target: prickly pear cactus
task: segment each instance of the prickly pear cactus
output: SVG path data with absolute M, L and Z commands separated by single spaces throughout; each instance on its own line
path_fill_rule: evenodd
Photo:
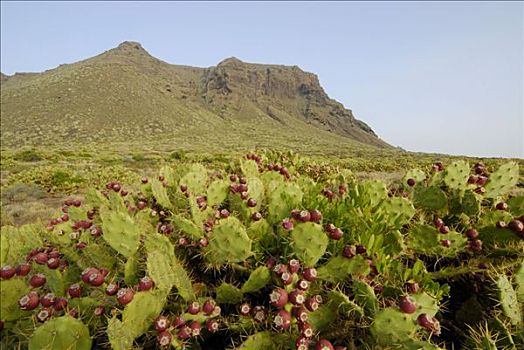
M 213 265 L 221 265 L 230 263 L 241 262 L 245 260 L 252 255 L 251 248 L 251 241 L 246 232 L 244 225 L 237 219 L 233 217 L 230 217 L 222 220 L 218 225 L 214 227 L 213 232 L 209 240 L 209 245 L 205 250 L 205 256 L 207 261 Z
M 293 250 L 297 258 L 307 266 L 314 266 L 325 253 L 328 243 L 328 239 L 321 226 L 317 224 L 308 222 L 298 225 L 291 233 L 292 244 Z
M 43 325 L 37 328 L 31 337 L 29 343 L 29 350 L 66 350 L 71 349 L 86 350 L 90 350 L 92 345 L 92 340 L 89 333 L 88 327 L 79 320 L 67 315 L 50 320 Z

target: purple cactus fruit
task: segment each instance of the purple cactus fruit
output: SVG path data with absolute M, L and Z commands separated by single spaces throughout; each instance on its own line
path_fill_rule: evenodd
M 296 350 L 308 350 L 311 342 L 309 338 L 302 336 L 300 336 L 300 337 L 296 339 L 295 344 Z
M 255 212 L 251 215 L 251 219 L 254 221 L 258 221 L 262 219 L 262 214 L 259 212 Z
M 239 179 L 240 184 L 244 184 L 243 185 L 247 184 L 247 178 L 243 176 L 239 178 Z
M 486 191 L 484 187 L 477 187 L 474 191 L 475 193 L 480 194 L 484 194 Z
M 269 256 L 266 261 L 265 264 L 269 269 L 271 269 L 275 268 L 276 262 L 277 264 L 277 259 L 275 257 L 271 256 Z
M 240 306 L 240 314 L 243 316 L 248 316 L 250 314 L 251 308 L 250 304 L 246 303 L 245 303 Z
M 220 216 L 220 218 L 228 218 L 230 216 L 230 212 L 226 209 L 222 209 L 219 214 Z
M 38 288 L 42 286 L 46 283 L 46 276 L 40 273 L 39 274 L 33 275 L 29 280 L 29 285 L 33 288 Z
M 302 212 L 298 209 L 293 209 L 290 214 L 292 218 L 298 221 L 300 218 L 300 212 Z
M 45 307 L 49 307 L 53 306 L 56 300 L 56 297 L 54 293 L 47 293 L 47 294 L 41 297 L 40 300 L 40 304 Z
M 482 249 L 482 241 L 477 239 L 475 239 L 468 242 L 468 247 L 471 251 L 476 252 L 480 252 Z
M 362 245 L 356 245 L 356 253 L 360 255 L 365 255 L 367 252 L 366 248 Z
M 321 339 L 316 343 L 315 348 L 315 350 L 334 350 L 332 343 L 325 339 Z
M 309 317 L 308 311 L 304 306 L 300 306 L 298 307 L 294 307 L 293 310 L 293 314 L 297 320 L 298 322 L 302 323 L 307 321 Z
M 240 194 L 241 199 L 243 200 L 247 200 L 249 197 L 249 193 L 246 191 L 242 191 Z
M 507 226 L 507 224 L 503 221 L 497 221 L 496 223 L 496 227 L 502 229 L 502 228 L 506 228 Z
M 35 262 L 40 265 L 46 265 L 48 260 L 48 256 L 46 253 L 42 252 L 36 254 L 34 258 Z
M 230 175 L 230 178 L 229 176 L 231 182 L 237 182 L 238 180 L 238 176 L 233 174 L 234 175 Z
M 17 276 L 23 277 L 27 275 L 28 275 L 31 270 L 32 267 L 31 264 L 27 263 L 22 263 L 16 267 L 15 271 Z M 2 278 L 4 278 L 3 275 Z
M 170 322 L 168 318 L 166 316 L 160 315 L 154 320 L 153 325 L 156 331 L 161 332 L 162 332 L 168 329 L 170 324 Z
M 195 315 L 199 313 L 200 311 L 200 306 L 199 302 L 195 301 L 188 306 L 187 311 L 189 313 L 193 315 Z
M 308 323 L 306 322 L 302 322 L 299 327 L 302 335 L 307 338 L 309 338 L 313 337 L 314 333 L 312 326 Z
M 311 267 L 312 268 L 307 268 L 303 270 L 302 277 L 306 280 L 310 282 L 312 282 L 316 280 L 317 276 L 317 271 L 315 268 Z
M 171 344 L 172 340 L 172 335 L 168 331 L 164 330 L 160 332 L 157 337 L 157 342 L 160 347 L 167 347 Z
M 476 239 L 479 235 L 478 231 L 472 227 L 465 232 L 465 235 L 470 239 Z
M 524 232 L 524 224 L 522 221 L 518 220 L 513 220 L 508 223 L 507 227 L 511 230 L 517 233 L 519 233 Z
M 4 265 L 0 271 L 0 277 L 3 279 L 9 279 L 13 277 L 16 273 L 16 268 L 13 267 L 9 265 L 6 265 L 5 267 Z
M 279 308 L 283 308 L 288 301 L 288 294 L 285 289 L 279 288 L 275 288 L 270 294 L 270 303 L 275 307 Z
M 60 297 L 56 299 L 53 306 L 53 307 L 55 311 L 60 311 L 66 308 L 68 304 L 68 300 L 66 298 Z
M 294 305 L 302 305 L 305 301 L 305 299 L 304 292 L 300 290 L 293 290 L 293 291 L 289 293 L 288 297 L 290 302 Z
M 213 333 L 217 332 L 219 329 L 219 324 L 217 320 L 212 319 L 208 319 L 206 322 L 206 328 L 208 332 Z
M 448 248 L 451 246 L 451 241 L 447 239 L 443 240 L 441 240 L 440 243 L 443 247 Z
M 251 313 L 253 318 L 256 322 L 261 323 L 265 321 L 267 317 L 267 313 L 266 309 L 262 306 L 256 306 L 252 309 Z
M 308 281 L 304 279 L 301 279 L 297 282 L 296 287 L 299 289 L 304 291 L 308 289 L 309 287 L 309 283 Z
M 508 206 L 506 202 L 500 202 L 496 204 L 496 208 L 497 210 L 506 211 L 508 208 Z
M 416 294 L 419 290 L 419 284 L 416 282 L 408 282 L 407 284 L 406 282 L 404 286 L 409 294 Z
M 290 285 L 293 281 L 293 276 L 292 274 L 288 272 L 284 272 L 280 277 L 284 285 Z
M 82 290 L 80 285 L 78 284 L 72 284 L 68 289 L 68 293 L 71 298 L 78 298 L 81 296 Z
M 319 223 L 322 219 L 322 215 L 320 211 L 315 209 L 310 211 L 310 221 L 312 222 Z
M 399 301 L 399 305 L 400 311 L 404 313 L 411 314 L 415 312 L 417 306 L 415 301 L 408 296 L 402 296 Z
M 195 320 L 189 324 L 189 328 L 191 329 L 191 335 L 192 337 L 196 337 L 196 336 L 200 335 L 201 330 L 201 326 L 199 322 Z
M 116 295 L 119 289 L 119 288 L 118 284 L 113 283 L 109 283 L 106 288 L 105 293 L 110 296 Z
M 144 277 L 140 279 L 138 289 L 140 291 L 145 291 L 149 290 L 153 287 L 154 283 L 152 279 L 150 277 L 146 276 L 144 276 Z
M 288 267 L 288 271 L 291 273 L 297 273 L 300 269 L 300 262 L 296 259 L 291 259 L 289 262 Z
M 97 318 L 98 317 L 102 316 L 105 312 L 105 306 L 103 305 L 99 305 L 95 308 L 94 313 L 94 314 Z
M 182 326 L 177 333 L 177 337 L 182 340 L 184 340 L 189 339 L 192 335 L 192 329 L 188 326 Z
M 488 177 L 484 176 L 479 176 L 477 179 L 477 183 L 475 183 L 479 186 L 483 186 L 487 183 Z
M 212 314 L 216 305 L 215 301 L 210 299 L 209 299 L 205 301 L 202 307 L 202 312 L 203 310 L 204 314 L 208 315 Z
M 413 187 L 414 186 L 416 182 L 415 179 L 411 178 L 410 178 L 408 179 L 407 180 L 407 184 L 411 187 Z
M 45 308 L 40 309 L 36 316 L 36 318 L 39 322 L 43 323 L 45 322 L 51 317 L 52 313 L 53 310 L 47 307 L 43 307 Z
M 39 295 L 36 292 L 32 291 L 28 293 L 28 294 L 21 297 L 18 302 L 20 309 L 25 310 L 32 310 L 34 309 L 39 305 L 40 301 Z
M 282 330 L 288 330 L 291 324 L 291 316 L 289 312 L 285 310 L 279 310 L 277 314 L 273 319 L 273 323 L 277 329 Z
M 134 293 L 132 289 L 128 288 L 123 288 L 118 291 L 116 296 L 118 301 L 121 305 L 126 305 L 130 303 L 133 299 L 134 297 Z
M 356 247 L 353 245 L 346 245 L 343 250 L 342 253 L 343 256 L 347 258 L 353 258 L 356 254 Z
M 307 298 L 304 304 L 307 309 L 312 312 L 317 310 L 319 308 L 319 304 L 315 298 L 314 297 L 311 297 Z
M 442 234 L 446 234 L 450 232 L 450 230 L 448 226 L 443 225 L 443 227 L 442 225 L 439 229 L 439 232 Z
M 332 239 L 337 241 L 341 239 L 343 235 L 343 231 L 339 228 L 337 228 L 331 233 L 329 233 L 329 237 Z
M 256 199 L 252 198 L 249 198 L 247 202 L 247 206 L 252 208 L 256 206 L 257 204 L 257 203 Z
M 95 287 L 101 286 L 104 282 L 104 276 L 98 271 L 89 275 L 89 284 Z
M 294 226 L 293 221 L 287 218 L 282 221 L 282 226 L 285 230 L 290 231 L 294 229 Z
M 188 190 L 188 186 L 185 184 L 181 184 L 180 187 L 180 191 L 184 193 L 186 193 Z
M 303 211 L 300 211 L 298 218 L 299 221 L 303 222 L 307 222 L 311 221 L 311 216 L 310 212 L 306 210 L 301 210 Z
M 435 227 L 438 228 L 442 227 L 444 225 L 444 221 L 441 219 L 440 218 L 436 218 L 434 222 Z
M 176 316 L 173 325 L 176 328 L 180 328 L 184 326 L 185 326 L 186 322 L 185 318 L 182 316 Z

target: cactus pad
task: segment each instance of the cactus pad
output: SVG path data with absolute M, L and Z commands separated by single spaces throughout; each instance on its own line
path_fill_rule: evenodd
M 508 162 L 500 167 L 490 175 L 489 179 L 485 187 L 486 192 L 485 195 L 488 198 L 494 198 L 505 195 L 507 193 L 513 188 L 515 187 L 519 179 L 519 168 L 517 163 L 513 162 Z
M 444 182 L 449 189 L 456 190 L 465 190 L 468 185 L 468 180 L 470 172 L 469 164 L 462 160 L 454 162 L 447 167 L 445 173 L 444 178 Z
M 358 193 L 357 197 L 360 205 L 374 207 L 381 203 L 385 199 L 387 198 L 387 190 L 386 186 L 384 182 L 380 180 L 367 180 L 358 185 Z
M 220 204 L 226 200 L 229 192 L 229 182 L 225 180 L 214 180 L 209 186 L 207 190 L 207 204 L 212 207 Z
M 380 344 L 396 344 L 401 343 L 412 338 L 416 330 L 416 325 L 411 316 L 403 313 L 394 308 L 386 308 L 377 313 L 375 318 L 371 327 L 371 333 Z
M 117 211 L 111 211 L 104 207 L 100 209 L 100 216 L 103 221 L 102 226 L 104 234 L 102 236 L 107 242 L 114 249 L 119 253 L 127 257 L 132 256 L 138 249 L 140 242 L 140 232 L 138 227 L 130 216 L 125 212 Z
M 358 255 L 350 259 L 340 256 L 333 257 L 324 265 L 318 268 L 318 277 L 319 279 L 335 283 L 342 282 L 350 275 L 367 275 L 370 270 L 369 266 L 362 256 Z
M 159 204 L 164 208 L 168 209 L 172 209 L 173 207 L 172 203 L 171 202 L 167 193 L 167 191 L 163 184 L 157 179 L 152 179 L 151 182 L 151 189 L 156 200 L 158 204 Z
M 499 275 L 495 282 L 497 287 L 498 297 L 502 310 L 505 316 L 507 316 L 513 325 L 518 325 L 522 323 L 522 315 L 519 303 L 518 302 L 517 294 L 513 288 L 509 279 L 504 275 Z
M 272 191 L 268 188 L 268 221 L 273 224 L 278 223 L 288 216 L 292 209 L 299 207 L 300 203 L 302 202 L 303 194 L 299 186 L 293 183 L 287 183 L 281 182 Z
M 219 265 L 237 262 L 242 262 L 252 255 L 251 248 L 251 241 L 247 234 L 243 224 L 237 219 L 233 217 L 229 217 L 229 218 L 221 220 L 214 228 L 210 238 L 208 247 L 205 250 L 205 256 L 208 262 L 214 265 Z
M 18 304 L 18 301 L 21 297 L 29 292 L 29 288 L 26 283 L 22 280 L 18 279 L 13 279 L 9 280 L 4 280 L 0 281 L 0 319 L 6 321 L 13 321 L 28 313 L 21 310 Z
M 271 274 L 268 268 L 264 266 L 260 266 L 252 272 L 247 280 L 242 287 L 241 291 L 244 293 L 249 293 L 257 291 L 265 287 L 269 282 L 271 278 Z
M 328 238 L 320 225 L 310 222 L 297 225 L 291 233 L 292 245 L 295 254 L 300 261 L 306 266 L 310 267 L 314 266 L 325 253 L 328 243 Z
M 429 211 L 434 210 L 439 210 L 444 208 L 447 203 L 447 199 L 445 193 L 439 188 L 435 186 L 425 187 L 422 185 L 417 185 L 415 188 L 413 199 L 415 206 Z
M 92 345 L 92 340 L 90 336 L 88 327 L 79 320 L 67 315 L 47 321 L 44 325 L 43 325 L 36 329 L 29 341 L 29 350 L 68 350 L 72 349 L 81 350 L 90 350 Z
M 380 206 L 378 211 L 383 215 L 388 226 L 395 228 L 399 228 L 408 223 L 415 213 L 415 209 L 410 201 L 405 198 L 397 197 L 393 197 L 385 200 Z
M 235 304 L 240 302 L 243 298 L 243 294 L 241 290 L 234 286 L 230 284 L 223 282 L 216 290 L 216 301 L 221 304 Z
M 178 229 L 179 229 L 183 232 L 191 236 L 192 239 L 197 240 L 205 236 L 202 229 L 198 227 L 195 223 L 190 220 L 187 219 L 180 215 L 176 215 L 174 216 L 173 217 L 173 221 Z

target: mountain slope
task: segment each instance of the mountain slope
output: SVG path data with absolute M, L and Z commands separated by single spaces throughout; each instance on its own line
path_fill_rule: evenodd
M 1 77 L 1 134 L 3 147 L 17 147 L 25 145 L 52 145 L 74 143 L 88 144 L 97 143 L 162 143 L 185 148 L 208 147 L 264 146 L 287 145 L 291 147 L 317 144 L 327 147 L 362 147 L 375 146 L 389 148 L 366 124 L 354 118 L 352 112 L 327 96 L 314 74 L 304 72 L 295 66 L 266 65 L 245 63 L 235 58 L 228 58 L 210 69 L 168 64 L 151 56 L 138 43 L 124 42 L 117 47 L 94 57 L 72 64 L 63 65 L 41 73 L 27 73 Z

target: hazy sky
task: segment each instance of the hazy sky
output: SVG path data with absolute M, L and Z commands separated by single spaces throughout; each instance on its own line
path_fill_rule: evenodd
M 368 123 L 380 137 L 390 143 L 409 150 L 480 156 L 524 157 L 524 96 L 523 85 L 524 45 L 523 2 L 400 2 L 396 3 L 374 2 L 327 2 L 249 3 L 227 2 L 218 3 L 116 2 L 1 2 L 1 72 L 9 74 L 19 71 L 41 71 L 89 57 L 116 46 L 124 40 L 139 41 L 152 55 L 170 63 L 204 66 L 214 65 L 226 57 L 235 56 L 244 61 L 296 65 L 307 71 L 316 73 L 328 94 L 353 110 L 356 117 Z

